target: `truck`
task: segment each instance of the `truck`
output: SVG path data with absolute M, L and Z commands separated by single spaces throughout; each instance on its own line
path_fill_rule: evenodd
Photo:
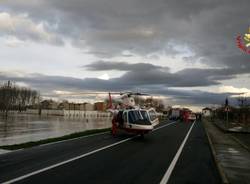
M 171 110 L 169 119 L 172 120 L 176 120 L 180 118 L 181 114 L 181 109 L 178 108 L 175 108 L 171 109 Z

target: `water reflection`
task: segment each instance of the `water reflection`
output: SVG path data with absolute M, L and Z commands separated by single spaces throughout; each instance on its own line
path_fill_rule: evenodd
M 26 142 L 39 140 L 49 138 L 61 136 L 72 133 L 77 132 L 88 130 L 95 129 L 107 128 L 111 126 L 111 122 L 110 118 L 104 118 L 80 119 L 75 119 L 67 118 L 60 116 L 40 117 L 36 115 L 17 115 L 13 116 L 10 116 L 6 119 L 0 116 L 0 145 L 8 145 Z

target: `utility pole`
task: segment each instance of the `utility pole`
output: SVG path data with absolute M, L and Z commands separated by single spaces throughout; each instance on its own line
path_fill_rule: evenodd
M 238 99 L 240 109 L 238 110 L 240 110 L 239 117 L 240 121 L 244 122 L 245 120 L 245 116 L 244 116 L 246 105 L 247 107 L 247 103 L 245 102 L 247 102 L 247 98 L 245 97 L 245 93 L 243 93 Z
M 239 105 L 242 107 L 246 106 L 245 105 L 246 100 L 247 101 L 245 97 L 241 97 L 237 100 L 239 101 Z
M 225 103 L 226 119 L 226 127 L 228 130 L 229 126 L 229 119 L 228 115 L 229 109 L 229 103 L 228 98 L 226 98 Z
M 229 128 L 228 113 L 229 110 L 227 106 L 227 128 Z

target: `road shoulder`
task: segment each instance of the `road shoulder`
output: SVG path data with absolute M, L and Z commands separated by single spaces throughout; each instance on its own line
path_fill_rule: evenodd
M 250 169 L 250 155 L 248 150 L 246 149 L 228 134 L 220 129 L 211 122 L 204 120 L 203 123 L 206 130 L 212 151 L 213 152 L 216 163 L 221 175 L 224 184 L 225 183 L 248 183 L 250 180 L 250 175 L 249 177 Z

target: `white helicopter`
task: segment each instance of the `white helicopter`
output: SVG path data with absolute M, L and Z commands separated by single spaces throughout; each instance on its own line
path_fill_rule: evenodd
M 112 106 L 112 100 L 111 93 L 109 93 L 109 108 L 108 110 L 113 113 L 112 126 L 112 135 L 116 135 L 117 134 L 117 130 L 124 130 L 127 132 L 141 135 L 142 136 L 147 133 L 153 130 L 156 125 L 159 124 L 159 120 L 156 112 L 153 107 L 148 109 L 144 108 L 140 108 L 140 106 L 135 104 L 135 101 L 134 96 L 143 95 L 148 95 L 146 94 L 138 93 L 126 92 L 124 93 L 120 93 L 121 97 L 121 102 L 119 106 L 114 109 Z
M 147 133 L 153 130 L 156 125 L 159 124 L 159 120 L 157 116 L 157 114 L 154 108 L 141 108 L 138 103 L 138 105 L 136 105 L 134 96 L 148 96 L 148 94 L 128 92 L 119 93 L 117 92 L 109 92 L 109 102 L 108 106 L 107 111 L 111 112 L 113 116 L 112 121 L 112 127 L 111 131 L 112 135 L 116 135 L 118 130 L 123 130 L 127 132 L 137 134 L 142 136 Z M 70 95 L 93 94 L 108 94 L 104 92 L 81 92 L 76 94 L 74 93 L 70 93 Z M 119 95 L 122 97 L 117 101 L 120 103 L 114 106 L 112 100 L 112 96 L 110 95 Z

